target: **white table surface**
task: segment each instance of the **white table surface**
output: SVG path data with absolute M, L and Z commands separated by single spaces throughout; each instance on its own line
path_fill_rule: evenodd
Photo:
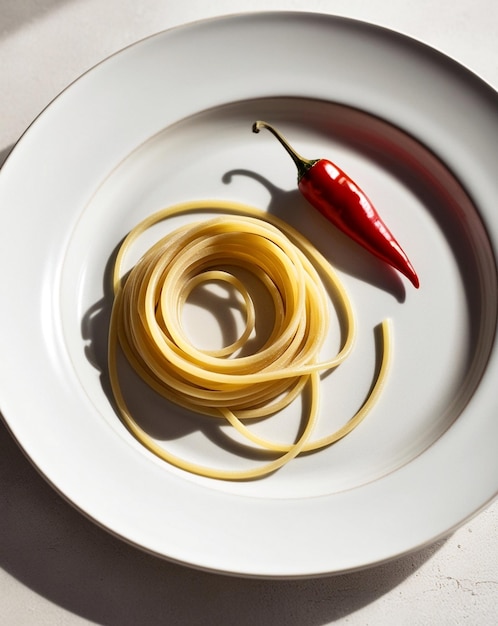
M 109 535 L 73 509 L 45 483 L 26 460 L 0 420 L 0 623 L 8 626 L 101 624 L 119 626 L 169 624 L 312 626 L 329 624 L 374 625 L 498 625 L 498 501 L 493 504 L 447 538 L 410 556 L 365 571 L 315 580 L 293 581 L 243 580 L 195 571 L 149 556 Z M 257 10 L 309 10 L 352 17 L 391 28 L 425 42 L 462 63 L 498 90 L 498 2 L 492 0 L 252 0 L 0 0 L 0 165 L 29 123 L 65 86 L 108 55 L 154 32 L 206 17 Z

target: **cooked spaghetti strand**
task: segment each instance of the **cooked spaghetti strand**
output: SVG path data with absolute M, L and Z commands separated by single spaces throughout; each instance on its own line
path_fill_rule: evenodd
M 390 353 L 390 325 L 384 321 L 382 328 L 384 350 L 377 378 L 365 402 L 347 423 L 331 435 L 313 440 L 312 433 L 318 417 L 321 374 L 335 368 L 347 358 L 353 347 L 356 329 L 350 299 L 333 268 L 308 240 L 282 220 L 250 206 L 224 201 L 180 203 L 151 215 L 130 231 L 118 251 L 113 272 L 114 299 L 109 331 L 109 378 L 120 416 L 133 435 L 148 449 L 162 459 L 187 471 L 213 478 L 229 480 L 245 480 L 270 474 L 300 454 L 329 446 L 353 430 L 364 418 L 378 398 L 386 379 Z M 128 408 L 120 383 L 117 358 L 118 346 L 140 377 L 159 394 L 182 407 L 210 418 L 223 419 L 248 441 L 276 457 L 272 461 L 244 470 L 219 469 L 202 466 L 176 456 L 157 443 L 139 424 Z M 202 350 L 191 343 L 182 325 L 182 309 L 194 288 L 211 281 L 218 281 L 230 286 L 241 296 L 245 317 L 245 328 L 235 341 L 217 350 Z M 307 388 L 310 400 L 305 427 L 292 443 L 275 442 L 256 435 L 244 422 L 273 415 L 291 404 Z M 248 355 L 240 352 L 255 329 L 256 312 L 250 292 L 236 274 L 237 269 L 250 272 L 265 289 L 273 306 L 273 324 L 268 337 L 258 349 Z M 127 273 L 123 272 L 124 258 L 135 240 L 155 224 L 180 214 L 214 212 L 223 214 L 179 227 L 156 242 Z M 328 331 L 331 298 L 334 304 L 341 331 L 341 346 L 336 354 L 323 360 L 321 354 Z

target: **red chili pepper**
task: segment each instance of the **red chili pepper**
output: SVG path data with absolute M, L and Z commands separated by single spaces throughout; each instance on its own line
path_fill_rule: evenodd
M 303 196 L 333 224 L 367 250 L 405 275 L 415 287 L 419 288 L 419 279 L 407 256 L 380 217 L 366 195 L 351 178 L 333 163 L 325 159 L 308 160 L 299 155 L 276 129 L 266 122 L 258 121 L 253 124 L 253 132 L 257 133 L 263 128 L 269 130 L 280 142 L 295 162 L 298 170 L 298 186 Z

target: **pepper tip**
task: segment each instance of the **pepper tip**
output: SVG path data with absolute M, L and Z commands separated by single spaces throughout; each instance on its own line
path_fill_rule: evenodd
M 408 271 L 404 272 L 405 276 L 409 279 L 413 286 L 418 290 L 420 286 L 420 282 L 418 276 L 411 266 L 408 269 Z

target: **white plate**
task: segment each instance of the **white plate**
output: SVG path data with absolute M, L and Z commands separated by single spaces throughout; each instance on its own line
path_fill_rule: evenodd
M 427 47 L 388 31 L 357 22 L 311 14 L 269 13 L 216 19 L 158 34 L 115 55 L 79 79 L 44 111 L 15 147 L 0 174 L 2 305 L 0 316 L 0 407 L 11 432 L 47 480 L 85 514 L 111 532 L 150 552 L 200 568 L 249 576 L 282 577 L 310 576 L 346 571 L 387 560 L 436 540 L 485 506 L 498 493 L 497 406 L 498 354 L 496 348 L 497 291 L 496 254 L 498 236 L 496 149 L 498 142 L 498 98 L 495 92 L 463 68 Z M 271 477 L 247 483 L 227 483 L 188 475 L 154 458 L 132 438 L 115 415 L 105 385 L 106 329 L 109 301 L 103 276 L 119 239 L 142 217 L 173 202 L 208 197 L 228 198 L 270 209 L 302 229 L 336 266 L 351 295 L 361 328 L 353 359 L 324 384 L 323 412 L 327 429 L 359 403 L 371 381 L 375 362 L 373 329 L 385 317 L 392 317 L 395 334 L 394 367 L 380 402 L 364 424 L 333 448 L 295 460 Z M 332 157 L 366 189 L 410 257 L 421 279 L 420 291 L 337 234 L 297 194 L 293 164 L 269 133 L 253 135 L 250 124 L 259 117 L 275 123 L 307 157 Z M 213 463 L 247 463 L 214 446 L 221 433 L 206 431 L 198 421 L 171 414 L 167 427 L 157 423 L 152 399 L 143 397 L 150 428 L 173 449 Z

